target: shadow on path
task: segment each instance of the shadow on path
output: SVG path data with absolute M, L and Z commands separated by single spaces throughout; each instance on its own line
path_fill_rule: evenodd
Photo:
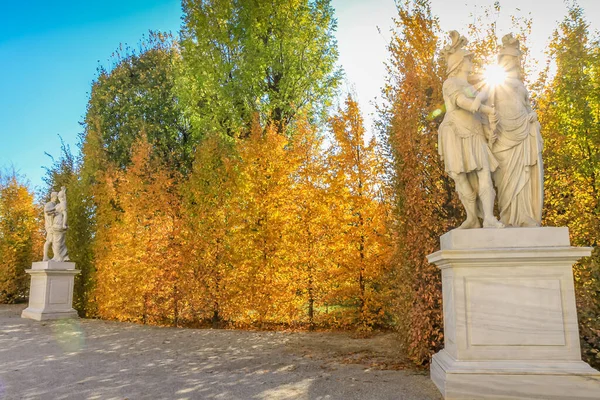
M 323 343 L 322 336 L 328 334 L 165 328 L 96 320 L 69 320 L 40 322 L 19 318 L 24 305 L 0 305 L 0 399 L 285 399 L 441 399 L 439 393 L 426 374 L 421 372 L 375 370 L 362 366 L 339 363 L 335 359 L 311 358 L 306 352 L 312 340 Z

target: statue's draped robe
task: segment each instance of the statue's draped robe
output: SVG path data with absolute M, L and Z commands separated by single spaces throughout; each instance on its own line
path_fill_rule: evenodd
M 69 261 L 66 244 L 66 230 L 63 226 L 65 206 L 64 203 L 58 203 L 56 206 L 56 215 L 54 216 L 52 228 L 53 236 L 52 246 L 53 254 L 54 255 L 53 260 L 58 261 Z
M 495 105 L 499 120 L 498 138 L 493 147 L 493 153 L 499 163 L 499 167 L 494 174 L 494 179 L 498 192 L 497 196 L 500 213 L 500 219 L 506 226 L 537 226 L 541 224 L 543 198 L 543 167 L 541 154 L 542 150 L 542 141 L 539 122 L 529 122 L 531 110 L 529 103 L 528 93 L 522 81 L 518 79 L 509 79 L 506 83 L 497 87 L 495 91 Z

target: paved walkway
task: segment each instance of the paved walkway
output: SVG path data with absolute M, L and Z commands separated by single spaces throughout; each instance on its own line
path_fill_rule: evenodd
M 0 399 L 253 399 L 379 399 L 441 399 L 440 395 L 425 373 L 413 371 L 376 370 L 363 365 L 347 364 L 337 358 L 330 359 L 310 355 L 311 343 L 323 342 L 323 334 L 331 341 L 332 334 L 308 333 L 256 332 L 225 330 L 163 328 L 96 320 L 75 320 L 43 323 L 19 318 L 23 305 L 0 305 Z

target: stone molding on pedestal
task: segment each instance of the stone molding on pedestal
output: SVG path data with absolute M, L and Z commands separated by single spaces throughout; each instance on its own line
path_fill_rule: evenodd
M 24 271 L 31 275 L 31 282 L 29 298 L 29 306 L 22 312 L 21 317 L 40 321 L 44 320 L 66 318 L 78 318 L 78 313 L 72 308 L 74 277 L 81 272 L 75 269 L 75 263 L 71 262 L 51 261 L 35 262 L 32 264 L 32 268 Z
M 428 260 L 442 270 L 445 349 L 434 355 L 431 366 L 431 377 L 446 399 L 484 399 L 488 398 L 521 399 L 543 398 L 594 399 L 600 398 L 600 373 L 581 360 L 573 279 L 572 266 L 579 258 L 590 255 L 590 248 L 570 247 L 568 228 L 524 228 L 453 230 L 440 237 L 441 250 L 428 256 Z

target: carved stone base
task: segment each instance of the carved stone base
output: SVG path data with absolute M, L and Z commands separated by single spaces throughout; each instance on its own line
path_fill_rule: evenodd
M 434 356 L 431 367 L 431 377 L 446 399 L 533 399 L 583 399 L 600 398 L 600 374 L 581 360 L 572 270 L 572 266 L 579 258 L 590 255 L 590 249 L 571 247 L 567 228 L 549 228 L 519 228 L 454 230 L 441 237 L 441 250 L 429 256 L 429 261 L 436 264 L 442 271 L 445 349 Z
M 579 399 L 598 399 L 600 395 L 600 373 L 582 361 L 564 362 L 542 361 L 458 361 L 452 358 L 444 349 L 433 356 L 431 367 L 431 378 L 446 400 L 463 399 Z
M 29 298 L 29 306 L 22 312 L 21 317 L 40 321 L 44 320 L 66 318 L 77 318 L 78 314 L 72 307 L 74 278 L 80 271 L 75 269 L 75 263 L 69 262 L 43 261 L 45 262 L 34 262 L 31 269 L 25 271 L 31 275 L 31 282 Z

